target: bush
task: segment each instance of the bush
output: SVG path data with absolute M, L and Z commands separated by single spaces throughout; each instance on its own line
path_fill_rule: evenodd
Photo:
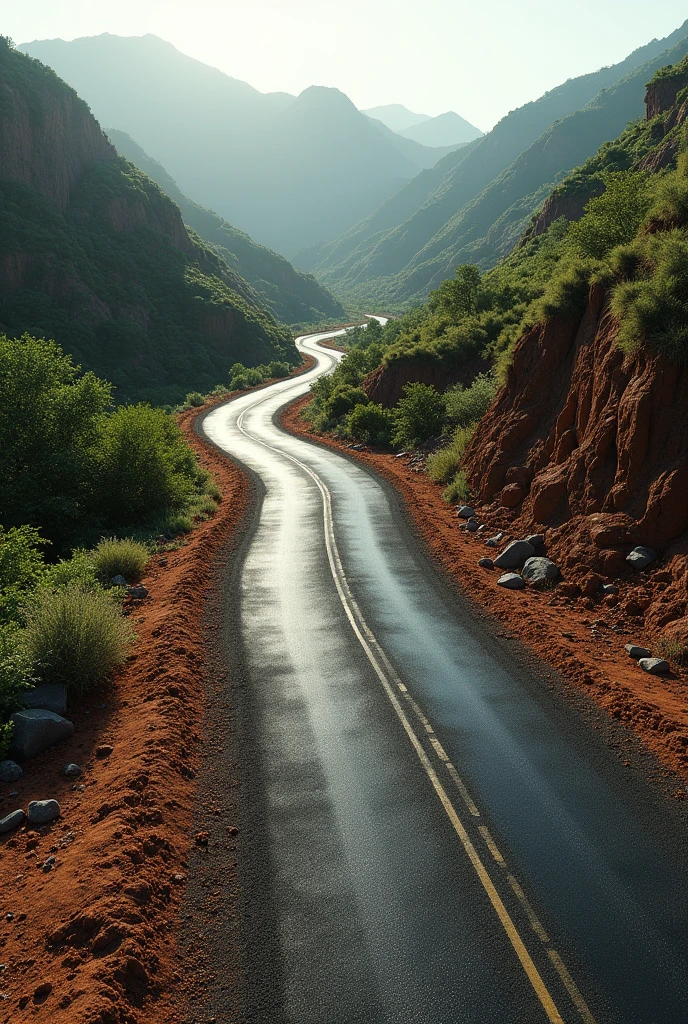
M 30 591 L 34 589 L 44 571 L 44 564 L 40 546 L 46 543 L 39 535 L 37 530 L 30 526 L 12 527 L 7 532 L 0 526 L 0 621 L 14 619 L 22 602 Z
M 656 645 L 656 651 L 658 656 L 663 658 L 675 665 L 682 667 L 688 666 L 688 643 L 684 642 L 679 636 L 662 636 L 658 641 Z
M 97 486 L 97 508 L 109 522 L 126 524 L 150 521 L 167 511 L 184 509 L 193 497 L 197 472 L 196 460 L 174 420 L 161 410 L 142 404 L 121 407 L 105 419 L 98 449 Z
M 336 421 L 351 411 L 355 406 L 367 404 L 369 400 L 365 391 L 361 388 L 346 384 L 338 386 L 324 404 L 323 413 L 326 419 L 330 421 Z
M 347 416 L 345 421 L 344 432 L 346 437 L 371 445 L 379 447 L 387 447 L 390 443 L 392 427 L 392 414 L 380 405 L 369 403 L 355 406 Z
M 204 395 L 199 392 L 192 392 L 187 395 L 184 404 L 188 407 L 198 408 L 204 405 L 206 400 Z
M 393 426 L 392 441 L 396 446 L 412 448 L 440 435 L 446 421 L 445 403 L 443 398 L 434 387 L 417 382 L 404 385 L 404 397 L 400 399 L 393 412 Z
M 128 582 L 132 582 L 140 578 L 150 557 L 148 549 L 143 545 L 129 538 L 125 539 L 112 538 L 103 538 L 92 553 L 91 558 L 98 578 L 104 583 L 109 583 L 111 579 L 118 575 L 124 577 Z
M 9 715 L 19 707 L 20 693 L 31 686 L 33 682 L 24 650 L 21 643 L 21 632 L 16 626 L 5 624 L 0 626 L 0 760 L 5 757 L 11 740 L 12 726 L 6 723 Z
M 68 586 L 78 586 L 84 589 L 93 589 L 99 586 L 95 563 L 90 553 L 83 551 L 77 551 L 68 560 L 61 560 L 55 564 L 47 566 L 40 580 L 40 585 L 49 589 L 58 589 Z
M 432 480 L 439 483 L 448 483 L 459 471 L 462 457 L 474 433 L 476 425 L 475 423 L 468 426 L 457 428 L 449 445 L 432 454 L 427 461 L 426 471 Z
M 455 423 L 460 427 L 466 427 L 479 421 L 488 409 L 497 391 L 497 381 L 494 373 L 477 374 L 470 387 L 466 388 L 459 384 L 449 389 L 444 396 L 447 416 L 450 421 Z
M 447 487 L 443 493 L 444 500 L 452 504 L 460 502 L 467 502 L 470 498 L 470 489 L 463 471 L 459 471 Z
M 273 361 L 268 364 L 267 369 L 266 379 L 273 378 L 282 378 L 288 376 L 291 371 L 291 367 L 288 363 L 280 361 Z
M 65 685 L 70 692 L 81 695 L 90 687 L 105 680 L 126 661 L 130 649 L 135 639 L 135 634 L 111 595 L 103 591 L 84 590 L 76 586 L 56 591 L 39 591 L 28 612 L 24 641 L 26 653 L 38 678 Z

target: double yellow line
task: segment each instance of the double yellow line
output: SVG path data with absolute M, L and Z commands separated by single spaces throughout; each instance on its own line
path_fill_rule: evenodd
M 449 795 L 402 706 L 402 700 L 410 708 L 463 800 L 470 815 L 480 819 L 480 812 L 436 735 L 432 726 L 408 691 L 366 621 L 351 591 L 341 560 L 335 537 L 331 495 L 326 485 L 312 469 L 295 457 L 249 433 L 242 424 L 246 413 L 273 396 L 269 395 L 242 412 L 237 420 L 237 427 L 246 438 L 295 464 L 313 480 L 321 494 L 327 555 L 331 573 L 342 605 L 353 630 L 381 684 L 424 769 L 461 844 L 551 1024 L 565 1024 L 563 1019 L 509 912 L 504 904 Z M 526 914 L 533 930 L 547 949 L 547 955 L 584 1024 L 596 1024 L 595 1019 L 557 951 L 549 946 L 549 938 L 514 876 L 507 873 L 507 881 Z M 505 871 L 507 866 L 486 826 L 478 826 L 478 830 L 495 862 Z

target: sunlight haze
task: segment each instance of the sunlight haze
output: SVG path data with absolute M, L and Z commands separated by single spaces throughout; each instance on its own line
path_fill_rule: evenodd
M 261 90 L 297 93 L 312 84 L 337 87 L 347 94 L 360 109 L 395 102 L 431 116 L 453 109 L 485 131 L 506 113 L 568 79 L 619 61 L 654 36 L 663 37 L 679 26 L 687 14 L 680 0 L 666 0 L 650 7 L 640 0 L 582 0 L 576 5 L 527 0 L 517 5 L 504 0 L 483 4 L 437 0 L 377 0 L 352 0 L 345 6 L 320 0 L 254 0 L 251 4 L 199 0 L 191 6 L 178 0 L 122 0 L 117 6 L 84 0 L 25 0 L 20 4 L 5 7 L 1 29 L 18 43 L 58 37 L 68 39 L 107 32 L 124 36 L 152 33 L 172 42 L 179 50 Z

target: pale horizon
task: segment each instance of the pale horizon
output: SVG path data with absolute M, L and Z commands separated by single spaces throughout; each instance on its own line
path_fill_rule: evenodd
M 360 109 L 398 103 L 419 114 L 434 116 L 453 110 L 485 132 L 503 116 L 567 80 L 619 62 L 637 48 L 677 30 L 688 14 L 679 0 L 666 0 L 648 16 L 647 5 L 639 0 L 586 0 L 558 12 L 549 1 L 533 0 L 516 8 L 505 0 L 495 0 L 489 11 L 461 2 L 448 8 L 444 0 L 428 0 L 421 6 L 408 0 L 382 0 L 373 6 L 352 0 L 344 17 L 339 6 L 308 0 L 295 0 L 287 6 L 271 0 L 255 0 L 250 9 L 213 0 L 198 0 L 189 19 L 189 6 L 178 0 L 172 2 L 123 0 L 114 12 L 110 4 L 66 0 L 57 8 L 46 0 L 29 0 L 19 9 L 6 13 L 0 29 L 19 45 L 41 39 L 72 39 L 106 33 L 123 36 L 157 35 L 185 54 L 265 92 L 287 92 L 296 95 L 312 85 L 338 88 Z

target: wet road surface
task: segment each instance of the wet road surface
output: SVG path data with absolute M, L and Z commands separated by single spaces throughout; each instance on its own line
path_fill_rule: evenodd
M 684 1024 L 688 1019 L 686 956 L 688 908 L 683 837 L 667 826 L 660 804 L 556 695 L 507 657 L 439 579 L 411 535 L 387 486 L 346 457 L 284 434 L 273 421 L 282 406 L 307 391 L 312 380 L 335 366 L 340 355 L 317 345 L 318 336 L 299 339 L 299 347 L 318 359 L 313 371 L 239 398 L 211 412 L 202 423 L 208 438 L 246 466 L 260 480 L 262 506 L 238 576 L 240 641 L 252 712 L 250 743 L 256 767 L 251 784 L 251 804 L 261 843 L 260 871 L 249 871 L 244 916 L 253 976 L 247 1019 L 278 1024 L 393 1024 L 525 1024 L 542 1021 L 629 1024 Z

